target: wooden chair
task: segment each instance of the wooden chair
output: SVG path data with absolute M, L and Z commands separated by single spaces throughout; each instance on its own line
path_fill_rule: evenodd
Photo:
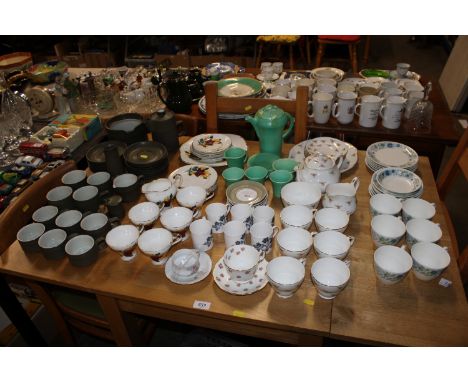
M 276 49 L 276 56 L 279 59 L 281 51 L 283 47 L 287 47 L 289 54 L 289 69 L 294 70 L 295 66 L 294 48 L 298 45 L 303 62 L 304 60 L 304 54 L 303 50 L 302 45 L 298 44 L 301 36 L 290 36 L 273 35 L 269 36 L 257 36 L 258 52 L 256 55 L 256 67 L 260 67 L 263 55 L 263 49 L 268 45 L 273 45 Z
M 318 47 L 316 59 L 316 67 L 321 67 L 322 59 L 324 55 L 326 46 L 329 45 L 341 45 L 345 44 L 348 45 L 349 57 L 353 73 L 357 73 L 358 69 L 357 46 L 361 40 L 361 36 L 355 35 L 344 36 L 322 35 L 318 35 Z
M 207 133 L 214 133 L 218 131 L 218 113 L 254 113 L 261 108 L 269 104 L 274 104 L 295 117 L 294 138 L 294 142 L 298 143 L 306 139 L 307 135 L 307 130 L 306 126 L 307 122 L 308 97 L 309 89 L 305 86 L 301 86 L 297 88 L 295 101 L 289 100 L 283 100 L 259 98 L 234 98 L 218 97 L 218 89 L 216 81 L 209 81 L 205 83 L 206 111 Z
M 461 253 L 459 252 L 456 235 L 448 211 L 444 202 L 446 198 L 447 194 L 457 175 L 461 173 L 468 181 L 468 150 L 467 146 L 468 140 L 468 128 L 464 133 L 444 168 L 437 182 L 437 187 L 447 221 L 449 225 L 449 230 L 454 248 L 458 257 L 458 264 L 463 283 L 468 284 L 468 246 L 465 247 Z

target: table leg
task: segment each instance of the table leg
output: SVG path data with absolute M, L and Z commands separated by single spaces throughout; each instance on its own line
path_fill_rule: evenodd
M 125 323 L 125 320 L 119 307 L 116 299 L 110 297 L 99 295 L 95 295 L 103 311 L 105 316 L 109 323 L 111 331 L 114 337 L 115 342 L 120 346 L 131 346 L 133 345 Z
M 4 277 L 0 274 L 0 305 L 6 314 L 28 345 L 33 346 L 47 346 L 45 341 L 17 299 L 17 298 L 10 288 Z

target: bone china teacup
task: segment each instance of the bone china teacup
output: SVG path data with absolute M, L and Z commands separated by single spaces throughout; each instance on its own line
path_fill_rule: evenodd
M 150 257 L 154 265 L 164 265 L 167 261 L 167 257 L 164 256 L 172 246 L 181 241 L 182 237 L 181 235 L 174 236 L 169 230 L 162 228 L 153 228 L 142 233 L 138 240 L 138 247 L 144 254 Z
M 351 236 L 347 236 L 340 232 L 334 231 L 325 231 L 318 233 L 312 233 L 314 250 L 319 258 L 326 257 L 332 257 L 338 259 L 344 259 L 347 255 L 355 239 Z
M 134 249 L 139 237 L 139 232 L 138 228 L 132 225 L 121 225 L 114 228 L 108 232 L 105 239 L 108 246 L 115 251 L 119 252 L 122 260 L 125 261 L 129 261 L 133 260 L 137 253 Z
M 206 201 L 214 197 L 214 192 L 207 194 L 206 190 L 199 186 L 188 186 L 177 191 L 176 198 L 177 202 L 182 206 L 190 209 L 195 212 L 194 218 L 199 217 L 200 213 L 200 208 L 204 203 Z
M 311 234 L 306 230 L 302 228 L 294 227 L 290 227 L 280 231 L 277 236 L 276 239 L 280 251 L 283 256 L 288 256 L 293 257 L 299 260 L 304 264 L 307 256 L 309 253 L 313 244 L 313 240 Z
M 224 254 L 223 259 L 224 264 L 231 280 L 241 282 L 250 280 L 254 277 L 260 258 L 260 254 L 253 246 L 242 244 L 240 245 L 235 245 L 227 249 Z
M 371 231 L 372 237 L 374 244 L 378 247 L 384 245 L 396 245 L 404 235 L 406 230 L 404 224 L 401 219 L 391 215 L 379 215 L 374 217 L 371 221 Z
M 194 213 L 190 209 L 183 207 L 173 207 L 162 212 L 160 220 L 163 227 L 173 232 L 182 233 L 182 240 L 187 240 L 188 236 L 187 230 L 192 221 Z
M 389 285 L 397 283 L 404 279 L 412 267 L 412 258 L 405 250 L 404 245 L 400 248 L 395 246 L 385 245 L 378 248 L 374 253 L 374 266 L 376 274 L 380 281 L 384 284 Z
M 333 299 L 345 288 L 350 278 L 350 271 L 347 265 L 343 261 L 330 257 L 325 258 L 321 258 L 314 262 L 311 268 L 311 272 L 312 280 L 317 290 L 320 297 L 326 299 Z
M 413 273 L 419 280 L 428 281 L 434 279 L 440 275 L 450 264 L 450 256 L 447 251 L 447 247 L 442 247 L 436 244 L 428 242 L 419 242 L 412 246 L 411 251 L 411 255 L 413 259 Z
M 275 258 L 268 263 L 266 273 L 269 281 L 279 298 L 289 298 L 298 290 L 304 279 L 305 275 L 305 269 L 302 263 L 298 260 L 294 258 L 285 256 L 281 256 Z

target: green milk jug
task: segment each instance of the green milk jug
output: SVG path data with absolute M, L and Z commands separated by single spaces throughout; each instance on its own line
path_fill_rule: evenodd
M 274 154 L 281 157 L 283 139 L 287 138 L 293 130 L 294 126 L 294 118 L 288 113 L 274 105 L 270 104 L 258 110 L 254 117 L 248 116 L 244 119 L 253 125 L 260 142 L 260 152 Z M 285 131 L 285 126 L 289 120 L 289 126 Z

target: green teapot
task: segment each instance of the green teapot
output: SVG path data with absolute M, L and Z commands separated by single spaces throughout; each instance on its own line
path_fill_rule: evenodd
M 288 113 L 274 105 L 270 104 L 258 110 L 254 117 L 246 116 L 245 120 L 253 125 L 260 142 L 260 152 L 265 153 L 271 153 L 281 157 L 283 139 L 287 138 L 291 133 L 294 127 L 294 118 Z M 289 119 L 289 126 L 286 130 L 285 128 L 285 127 Z

